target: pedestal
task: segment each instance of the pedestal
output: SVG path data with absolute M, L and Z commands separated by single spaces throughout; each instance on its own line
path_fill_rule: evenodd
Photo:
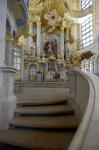
M 48 81 L 52 81 L 53 79 L 54 74 L 53 71 L 48 71 L 45 77 L 45 80 Z
M 61 73 L 60 71 L 60 79 L 64 81 L 66 80 L 66 74 L 63 70 Z
M 13 91 L 14 87 L 14 78 L 13 76 L 16 71 L 14 68 L 5 66 L 6 67 L 0 67 L 0 129 L 7 129 L 9 124 L 9 120 L 13 117 L 16 107 L 16 98 Z

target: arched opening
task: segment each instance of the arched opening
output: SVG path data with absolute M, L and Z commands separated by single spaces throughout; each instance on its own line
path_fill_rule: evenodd
M 48 64 L 48 71 L 52 71 L 55 72 L 55 65 L 54 61 L 50 61 Z
M 59 79 L 60 77 L 59 69 L 58 65 L 56 61 L 50 61 L 48 64 L 48 70 L 49 72 L 53 72 L 53 79 Z
M 33 65 L 30 65 L 29 70 L 29 80 L 36 81 L 37 79 L 37 66 L 35 64 L 31 64 Z

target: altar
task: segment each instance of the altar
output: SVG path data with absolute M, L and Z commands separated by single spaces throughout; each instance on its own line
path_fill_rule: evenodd
M 30 80 L 34 81 L 53 80 L 59 79 L 60 80 L 65 80 L 66 78 L 66 60 L 68 60 L 69 59 L 70 51 L 69 51 L 74 43 L 73 33 L 72 35 L 73 28 L 72 23 L 73 25 L 73 19 L 71 19 L 69 9 L 68 3 L 66 1 L 66 10 L 60 3 L 56 6 L 54 2 L 55 1 L 49 1 L 49 7 L 47 7 L 47 1 L 41 2 L 43 4 L 39 6 L 39 10 L 34 7 L 34 3 L 35 2 L 31 1 L 29 7 L 29 18 L 27 32 L 28 30 L 26 37 L 24 34 L 24 40 L 23 44 L 21 40 L 21 42 L 24 46 L 22 48 L 23 53 L 22 54 L 23 60 L 22 64 L 24 69 L 23 70 L 23 74 L 24 74 L 21 80 Z

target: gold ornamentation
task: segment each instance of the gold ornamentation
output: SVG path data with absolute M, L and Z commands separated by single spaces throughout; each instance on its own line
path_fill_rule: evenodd
M 37 27 L 41 27 L 41 21 L 37 21 Z
M 7 35 L 6 37 L 6 41 L 10 41 L 8 42 L 13 41 L 14 41 L 13 35 Z
M 74 49 L 73 50 L 72 48 L 71 53 L 69 58 L 70 59 L 65 61 L 66 65 L 67 66 L 72 67 L 76 67 L 81 66 L 81 62 L 84 60 L 88 59 L 94 55 L 95 54 L 90 51 L 85 51 Z
M 61 17 L 57 11 L 57 10 L 54 9 L 48 12 L 48 13 L 44 15 L 44 18 L 48 21 L 48 25 L 53 26 L 54 26 L 58 23 L 60 23 L 62 19 L 61 18 Z
M 18 40 L 18 45 L 21 46 L 25 46 L 26 45 L 26 41 L 24 35 L 21 35 Z
M 29 28 L 33 28 L 33 20 L 30 20 L 29 23 Z

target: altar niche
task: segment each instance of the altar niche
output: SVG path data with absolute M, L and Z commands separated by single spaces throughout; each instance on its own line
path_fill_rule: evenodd
M 57 58 L 58 49 L 57 40 L 55 39 L 56 40 L 46 42 L 44 48 L 45 57 L 47 58 L 51 56 L 55 56 Z
M 47 65 L 47 70 L 46 79 L 49 80 L 50 79 L 51 80 L 60 79 L 60 75 L 59 68 L 57 61 L 53 60 L 50 60 Z

